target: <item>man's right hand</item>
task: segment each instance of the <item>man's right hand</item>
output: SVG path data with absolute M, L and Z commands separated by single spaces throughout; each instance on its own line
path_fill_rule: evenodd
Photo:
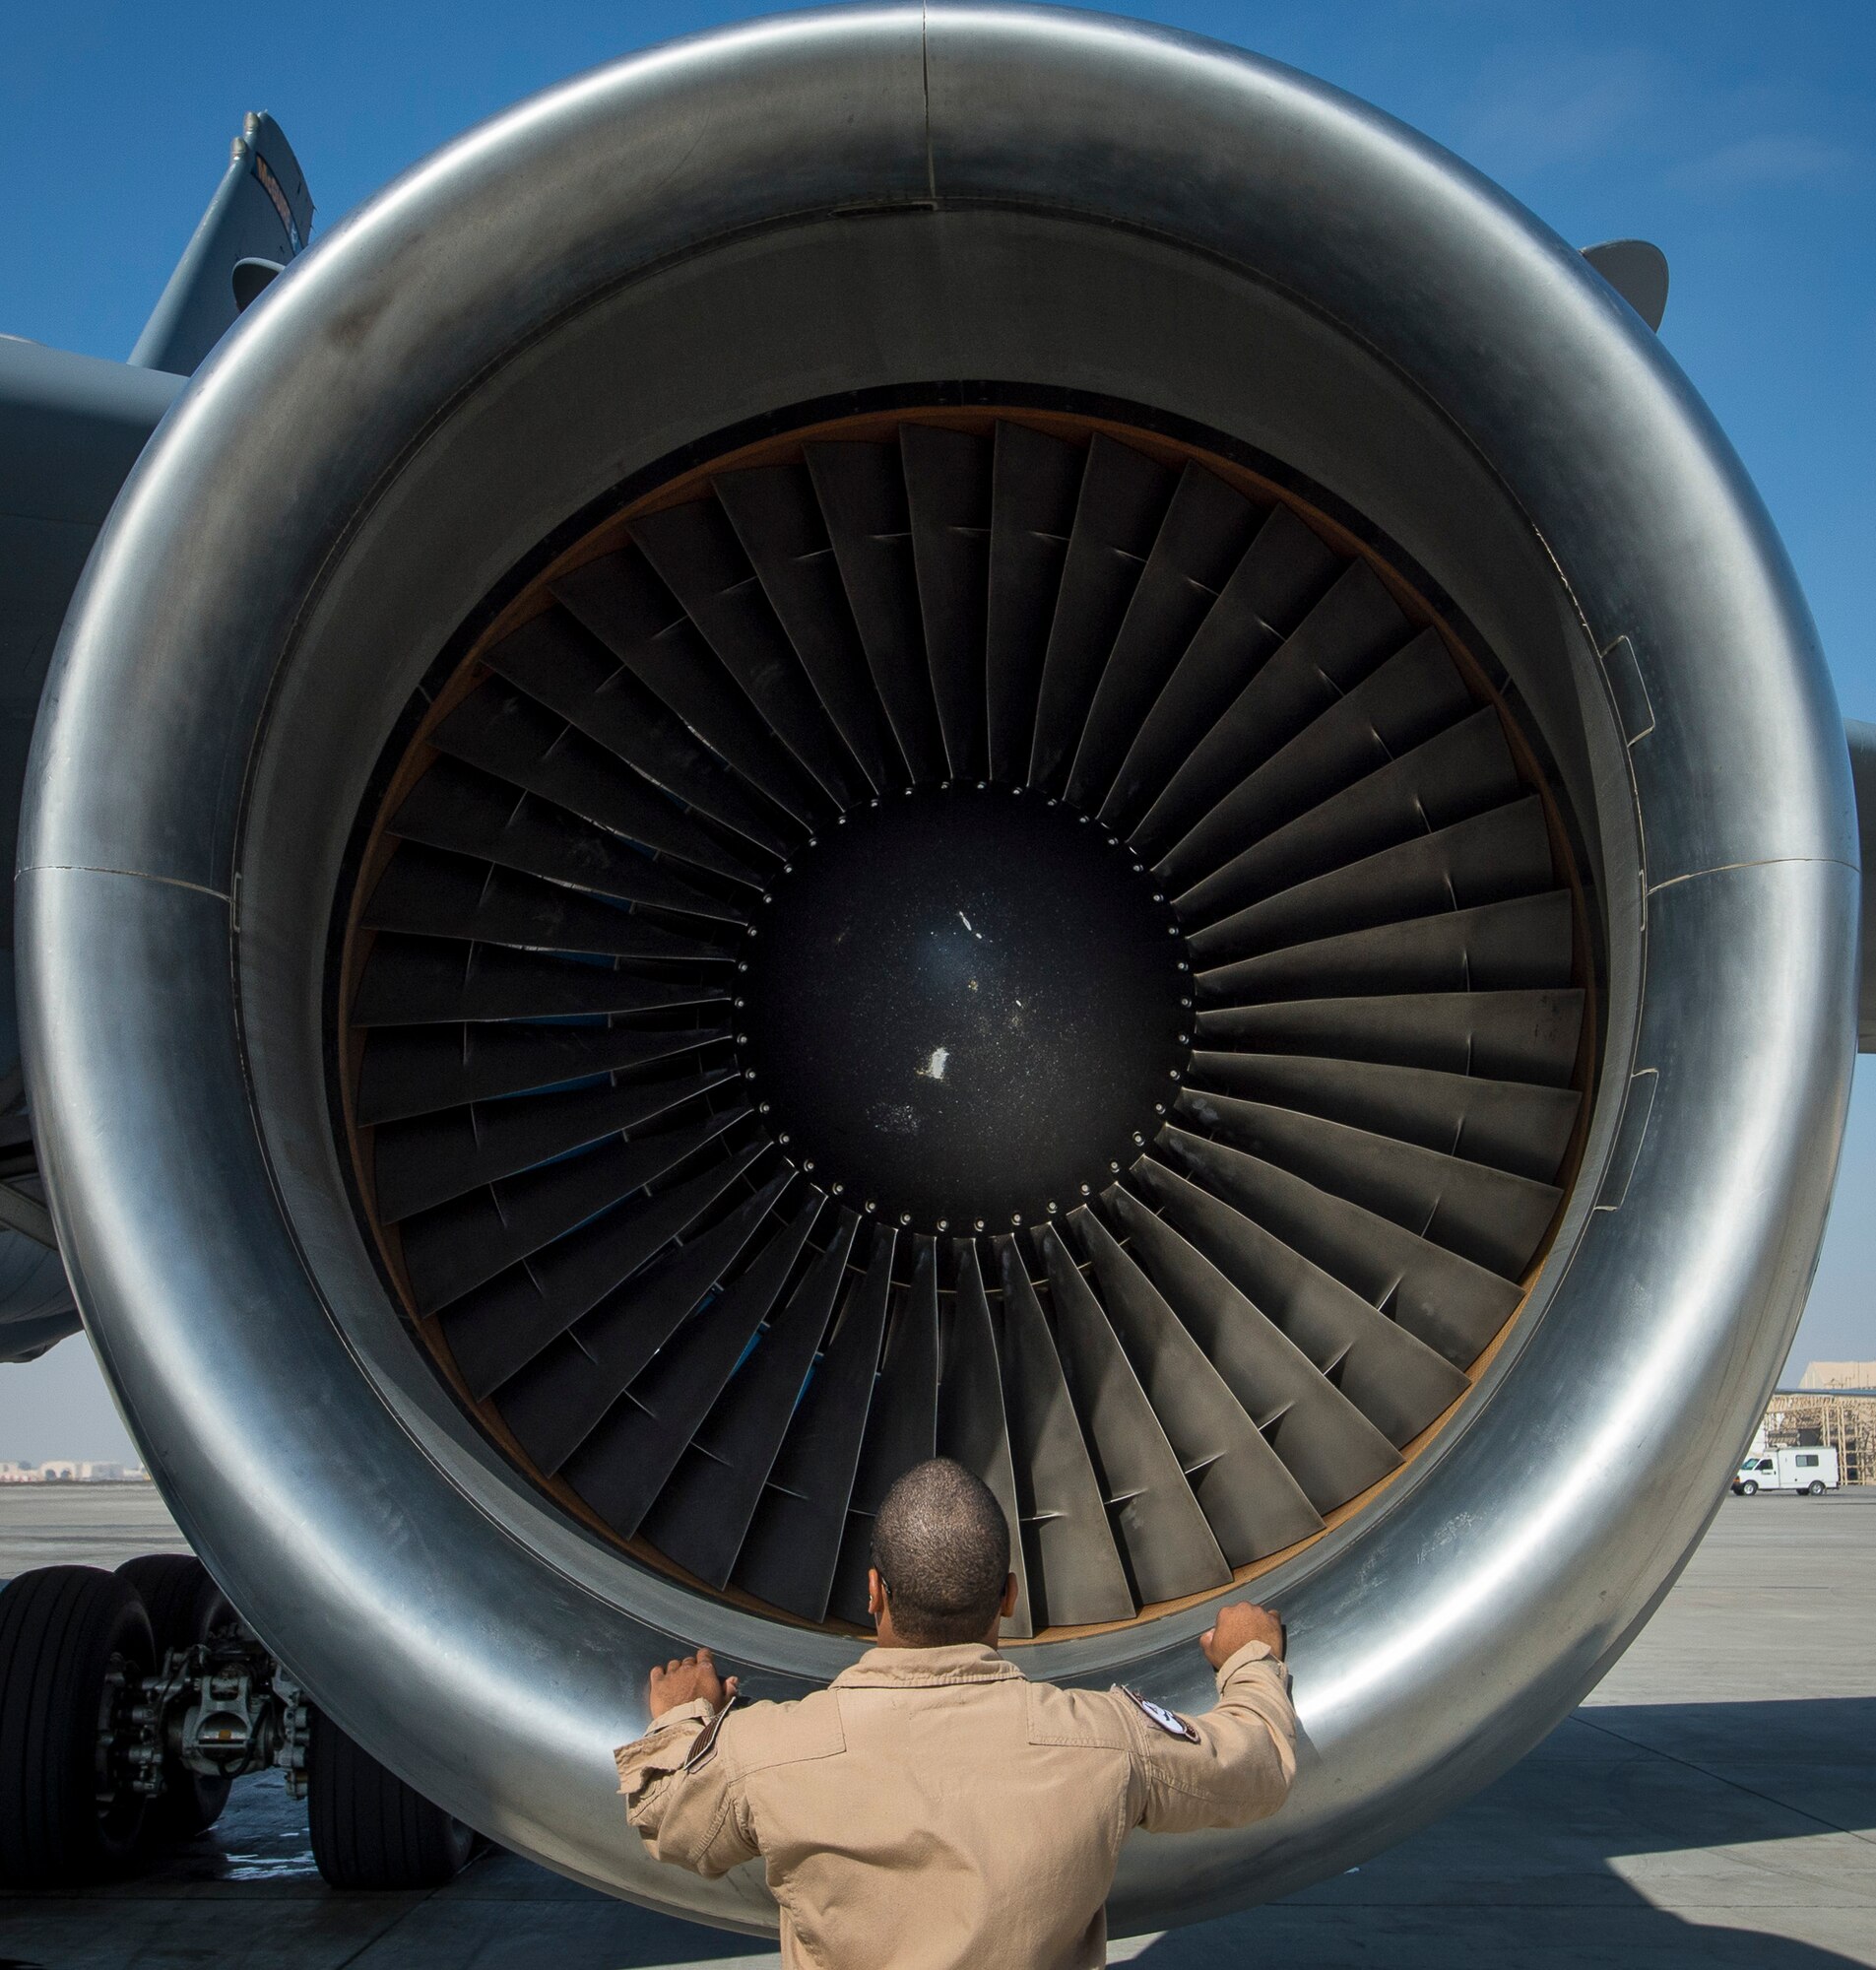
M 1253 1642 L 1262 1642 L 1276 1660 L 1283 1660 L 1285 1645 L 1282 1623 L 1275 1611 L 1248 1602 L 1228 1604 L 1220 1609 L 1214 1625 L 1199 1637 L 1200 1648 L 1215 1672 L 1241 1649 Z

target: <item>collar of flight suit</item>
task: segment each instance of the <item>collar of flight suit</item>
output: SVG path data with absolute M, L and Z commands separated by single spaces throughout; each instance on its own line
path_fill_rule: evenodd
M 833 1679 L 833 1688 L 920 1687 L 1022 1679 L 1022 1672 L 993 1649 L 979 1643 L 926 1648 L 873 1648 Z

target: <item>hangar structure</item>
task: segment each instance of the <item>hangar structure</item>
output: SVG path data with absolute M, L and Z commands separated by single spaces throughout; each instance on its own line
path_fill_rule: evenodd
M 760 1882 L 661 1873 L 623 1836 L 608 1753 L 638 1729 L 645 1668 L 707 1640 L 758 1696 L 797 1693 L 853 1658 L 871 1516 L 894 1474 L 938 1449 L 983 1473 L 1019 1528 L 1024 1667 L 1205 1706 L 1197 1633 L 1246 1584 L 1286 1612 L 1306 1749 L 1292 1805 L 1250 1831 L 1129 1844 L 1115 1895 L 1120 1930 L 1190 1920 L 1345 1869 L 1502 1771 L 1590 1687 L 1643 1623 L 1709 1521 L 1783 1358 L 1822 1237 L 1856 1041 L 1861 893 L 1850 744 L 1784 551 L 1722 433 L 1657 340 L 1666 268 L 1639 241 L 1578 251 L 1459 161 L 1362 102 L 1240 51 L 1101 17 L 940 5 L 790 16 L 653 50 L 531 99 L 425 161 L 303 253 L 311 211 L 286 140 L 259 118 L 130 366 L 0 343 L 9 528 L 37 613 L 8 648 L 12 730 L 37 717 L 18 843 L 19 1155 L 0 1201 L 20 1261 L 16 1354 L 61 1332 L 63 1277 L 171 1506 L 215 1580 L 65 1578 L 0 1594 L 0 1651 L 78 1635 L 61 1867 L 109 1866 L 263 1757 L 311 1776 L 315 1833 L 339 1877 L 410 1880 L 458 1864 L 471 1826 L 590 1883 L 733 1928 L 772 1921 Z M 100 1740 L 97 1686 L 112 1661 L 130 1696 Z M 434 1803 L 415 1848 L 390 1833 L 406 1792 Z

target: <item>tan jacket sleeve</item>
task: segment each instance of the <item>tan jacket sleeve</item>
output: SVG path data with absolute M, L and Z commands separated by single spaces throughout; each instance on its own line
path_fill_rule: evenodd
M 1260 1641 L 1236 1651 L 1217 1672 L 1218 1703 L 1208 1714 L 1184 1720 L 1197 1735 L 1197 1742 L 1164 1731 L 1124 1697 L 1122 1701 L 1133 1746 L 1138 1811 L 1135 1823 L 1150 1831 L 1173 1832 L 1241 1826 L 1275 1812 L 1285 1800 L 1295 1772 L 1295 1714 L 1289 1698 L 1287 1671 Z
M 722 1726 L 705 1745 L 712 1708 L 698 1699 L 668 1712 L 642 1739 L 614 1752 L 629 1819 L 655 1860 L 679 1866 L 714 1879 L 758 1852 L 750 1832 L 737 1764 L 726 1745 Z

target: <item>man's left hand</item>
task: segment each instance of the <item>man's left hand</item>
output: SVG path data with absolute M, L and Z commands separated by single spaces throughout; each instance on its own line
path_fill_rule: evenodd
M 669 1661 L 663 1669 L 653 1668 L 649 1681 L 648 1707 L 653 1720 L 690 1701 L 701 1699 L 717 1711 L 736 1694 L 738 1677 L 719 1678 L 710 1649 L 701 1647 L 693 1656 Z

